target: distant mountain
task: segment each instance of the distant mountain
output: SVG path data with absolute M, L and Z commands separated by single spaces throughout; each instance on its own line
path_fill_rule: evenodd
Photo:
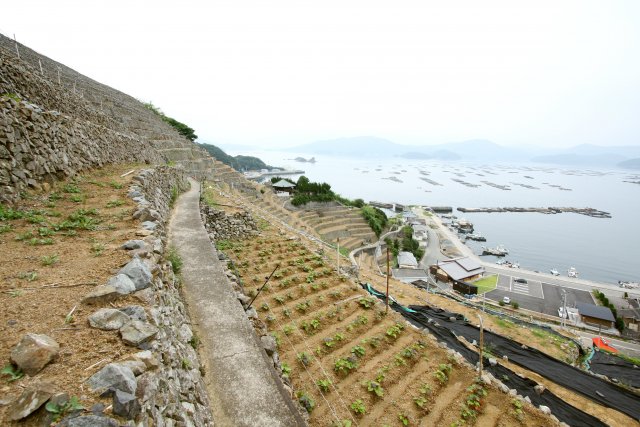
M 404 153 L 398 156 L 399 157 L 407 159 L 424 159 L 447 160 L 460 160 L 461 156 L 453 152 L 446 150 L 439 150 L 432 153 L 416 152 L 410 152 Z
M 617 164 L 617 166 L 623 168 L 627 169 L 640 170 L 640 158 L 633 158 L 635 159 L 631 159 L 623 161 Z
M 599 146 L 588 144 L 584 144 L 560 150 L 556 150 L 552 153 L 533 157 L 531 161 L 536 162 L 567 165 L 578 166 L 591 166 L 614 167 L 627 160 L 640 157 L 640 146 Z
M 240 172 L 248 171 L 252 170 L 271 169 L 272 167 L 266 164 L 260 159 L 256 157 L 239 155 L 234 157 L 229 155 L 217 146 L 209 144 L 201 143 L 200 145 L 212 156 L 218 160 Z
M 464 160 L 498 161 L 503 160 L 517 160 L 524 161 L 528 159 L 528 154 L 520 150 L 501 146 L 486 140 L 470 140 L 461 142 L 432 145 L 403 145 L 395 143 L 386 139 L 369 136 L 342 138 L 331 140 L 319 141 L 287 149 L 289 151 L 319 155 L 367 158 L 381 158 L 398 157 L 410 159 Z

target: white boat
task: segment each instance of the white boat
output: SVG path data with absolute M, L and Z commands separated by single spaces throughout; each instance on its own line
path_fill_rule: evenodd
M 567 275 L 568 273 L 568 277 L 575 278 L 579 277 L 578 276 L 578 273 L 576 269 L 574 267 L 570 267 L 568 270 Z
M 558 276 L 561 274 L 554 268 L 550 270 L 550 273 L 554 276 Z

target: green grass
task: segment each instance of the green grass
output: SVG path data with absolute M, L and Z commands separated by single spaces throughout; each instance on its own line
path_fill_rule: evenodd
M 472 283 L 478 287 L 478 294 L 482 294 L 494 290 L 496 287 L 498 279 L 498 275 L 492 275 L 490 276 L 484 277 Z

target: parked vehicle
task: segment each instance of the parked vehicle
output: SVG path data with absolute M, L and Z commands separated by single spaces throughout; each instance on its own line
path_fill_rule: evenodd
M 514 278 L 514 280 L 513 281 L 517 283 L 527 284 L 529 282 L 526 279 L 522 278 Z
M 510 304 L 511 300 L 510 302 L 510 297 L 506 296 L 503 297 L 503 302 L 506 304 Z

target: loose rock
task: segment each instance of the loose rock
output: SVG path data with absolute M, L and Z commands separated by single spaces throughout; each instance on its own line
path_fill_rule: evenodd
M 14 363 L 27 374 L 31 376 L 35 375 L 47 365 L 59 352 L 59 346 L 57 342 L 46 335 L 34 334 L 27 334 L 21 340 L 11 353 L 11 361 Z
M 144 308 L 138 305 L 133 305 L 117 309 L 130 317 L 132 321 L 135 320 L 146 321 L 147 317 Z
M 130 368 L 120 364 L 110 363 L 91 377 L 87 382 L 91 390 L 102 393 L 110 389 L 123 391 L 128 393 L 135 394 L 136 388 L 136 381 L 135 376 Z
M 145 248 L 145 242 L 142 240 L 130 240 L 126 242 L 120 247 L 123 249 L 130 250 L 141 249 Z
M 113 396 L 113 413 L 128 419 L 134 419 L 140 412 L 141 408 L 139 403 L 133 394 L 127 393 L 117 390 Z
M 145 289 L 151 285 L 152 275 L 149 269 L 140 259 L 136 257 L 130 261 L 127 265 L 120 270 L 119 273 L 127 275 L 133 282 L 136 290 Z
M 156 336 L 159 331 L 155 326 L 145 322 L 134 320 L 125 325 L 120 329 L 120 333 L 124 342 L 129 345 L 135 346 L 139 346 L 152 340 Z
M 15 421 L 23 419 L 41 407 L 45 402 L 51 398 L 55 392 L 53 385 L 49 383 L 40 383 L 29 386 L 25 389 L 21 395 L 13 404 L 9 409 L 8 414 L 9 419 Z
M 85 296 L 82 301 L 83 303 L 91 305 L 95 304 L 97 305 L 114 301 L 121 295 L 115 287 L 110 285 L 102 285 L 104 286 L 99 286 Z
M 117 309 L 103 308 L 89 316 L 88 320 L 91 327 L 104 330 L 118 330 L 132 319 L 122 311 Z
M 108 280 L 107 285 L 115 288 L 118 293 L 125 295 L 134 292 L 136 289 L 134 282 L 125 274 L 118 274 Z

